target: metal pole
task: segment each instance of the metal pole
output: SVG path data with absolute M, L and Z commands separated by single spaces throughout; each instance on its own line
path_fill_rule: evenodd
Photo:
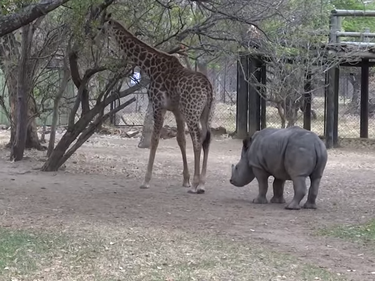
M 363 17 L 370 16 L 375 16 L 375 10 L 349 10 L 339 9 L 335 9 L 331 11 L 331 15 L 340 16 L 365 16 Z

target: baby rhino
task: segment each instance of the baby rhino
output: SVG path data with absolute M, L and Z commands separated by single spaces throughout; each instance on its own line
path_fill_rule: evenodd
M 236 186 L 243 186 L 251 182 L 256 176 L 259 187 L 259 196 L 252 202 L 263 204 L 268 202 L 266 196 L 268 188 L 268 177 L 272 175 L 274 177 L 273 188 L 274 195 L 271 200 L 271 203 L 285 203 L 284 194 L 284 185 L 286 180 L 293 180 L 294 194 L 293 200 L 284 208 L 296 210 L 300 209 L 300 203 L 307 192 L 306 182 L 306 178 L 310 177 L 311 183 L 308 195 L 307 200 L 303 207 L 310 209 L 316 209 L 316 198 L 318 194 L 319 185 L 327 162 L 327 153 L 325 145 L 319 137 L 314 133 L 296 126 L 283 129 L 267 128 L 257 132 L 251 137 L 243 140 L 243 146 L 239 163 L 236 166 L 232 165 L 232 172 L 230 183 Z

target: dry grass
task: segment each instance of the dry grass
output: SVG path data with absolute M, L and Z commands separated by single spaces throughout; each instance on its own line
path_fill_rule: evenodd
M 90 229 L 86 234 L 82 229 L 80 235 L 72 235 L 68 240 L 66 236 L 32 232 L 28 234 L 24 231 L 2 231 L 2 243 L 14 245 L 11 252 L 1 252 L 2 257 L 12 255 L 4 264 L 0 263 L 6 269 L 1 271 L 1 280 L 109 280 L 239 280 L 346 280 L 324 270 L 301 263 L 287 255 L 273 252 L 260 246 L 255 246 L 249 241 L 236 241 L 209 235 L 202 237 L 195 235 L 188 235 L 180 231 L 168 231 L 157 229 L 132 228 L 126 229 L 116 229 L 111 227 L 111 232 L 101 226 L 94 231 Z M 33 267 L 24 265 L 33 263 Z

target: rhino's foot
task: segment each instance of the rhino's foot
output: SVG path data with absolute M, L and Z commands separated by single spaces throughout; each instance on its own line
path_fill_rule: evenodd
M 284 198 L 285 197 L 277 197 L 273 196 L 270 201 L 272 203 L 284 203 L 286 202 Z
M 253 199 L 253 203 L 258 204 L 267 204 L 268 202 L 267 198 L 265 197 L 260 197 L 258 196 L 257 198 Z
M 293 201 L 292 202 L 288 204 L 285 208 L 285 209 L 292 210 L 300 210 L 301 206 L 297 203 Z
M 317 207 L 315 203 L 312 203 L 308 201 L 303 205 L 303 208 L 308 209 L 317 209 Z

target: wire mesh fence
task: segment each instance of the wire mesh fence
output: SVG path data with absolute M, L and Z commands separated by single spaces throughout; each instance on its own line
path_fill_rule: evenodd
M 340 67 L 339 94 L 338 127 L 338 134 L 340 138 L 360 138 L 361 69 L 356 67 Z M 221 127 L 226 129 L 227 133 L 233 133 L 236 129 L 236 107 L 237 83 L 236 66 L 234 64 L 224 67 L 225 72 L 209 73 L 209 77 L 214 87 L 216 103 L 212 124 L 213 128 Z M 143 125 L 148 105 L 147 91 L 143 90 L 132 95 L 137 99 L 134 103 L 122 110 L 117 116 L 117 125 L 135 126 L 140 129 Z M 311 130 L 319 135 L 324 136 L 325 104 L 324 83 L 324 74 L 322 74 L 315 79 L 316 83 L 313 95 L 311 108 L 314 113 L 311 120 Z M 368 132 L 369 138 L 375 138 L 375 76 L 370 76 L 369 91 L 369 125 Z M 266 126 L 280 128 L 282 123 L 282 120 L 278 110 L 275 105 L 268 101 L 266 108 Z M 172 127 L 176 126 L 173 114 L 167 111 L 164 124 Z M 304 113 L 299 109 L 294 124 L 302 127 Z M 59 125 L 63 126 L 66 125 L 68 112 L 63 112 L 59 119 Z M 9 121 L 1 109 L 0 112 L 0 123 L 9 125 Z M 37 118 L 38 125 L 42 125 L 44 121 Z M 47 125 L 49 125 L 51 118 L 47 118 Z M 132 97 L 132 96 L 125 98 L 124 101 Z
M 353 67 L 340 67 L 339 99 L 338 124 L 338 133 L 340 138 L 359 138 L 360 134 L 360 93 L 361 89 L 360 76 L 360 69 Z M 229 134 L 236 130 L 236 76 L 233 75 L 228 78 L 231 82 L 226 81 L 217 77 L 210 77 L 214 84 L 216 102 L 212 125 L 213 128 L 224 127 Z M 319 135 L 324 136 L 325 104 L 325 95 L 324 74 L 322 74 L 315 80 L 317 81 L 313 95 L 311 108 L 313 112 L 311 120 L 311 130 Z M 119 125 L 142 126 L 143 124 L 148 104 L 146 92 L 135 94 L 136 102 L 121 112 L 121 117 Z M 375 78 L 370 78 L 369 93 L 370 91 L 369 110 L 370 114 L 369 119 L 369 138 L 375 138 L 375 119 Z M 279 128 L 282 127 L 282 119 L 276 106 L 271 102 L 267 102 L 266 111 L 266 126 Z M 164 124 L 170 126 L 176 126 L 173 114 L 167 111 Z M 294 124 L 303 127 L 303 112 L 299 109 Z

